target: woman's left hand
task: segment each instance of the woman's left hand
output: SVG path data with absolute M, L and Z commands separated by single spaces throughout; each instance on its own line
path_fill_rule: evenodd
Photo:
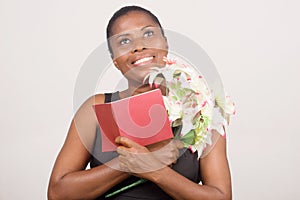
M 125 137 L 116 137 L 116 143 L 120 145 L 117 149 L 117 151 L 120 155 L 119 156 L 119 161 L 121 170 L 131 173 L 135 174 L 140 177 L 145 178 L 152 172 L 163 168 L 170 164 L 171 164 L 177 160 L 179 153 L 178 148 L 182 148 L 180 143 L 174 142 L 172 141 L 159 150 L 163 149 L 164 154 L 160 154 L 164 157 L 159 157 L 159 155 L 152 152 L 146 147 L 142 146 L 135 142 Z M 169 160 L 166 162 L 166 158 Z

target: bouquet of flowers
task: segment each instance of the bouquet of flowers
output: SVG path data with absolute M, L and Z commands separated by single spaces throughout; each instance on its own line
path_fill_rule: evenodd
M 144 84 L 147 80 L 151 87 L 157 88 L 160 85 L 164 86 L 166 90 L 166 94 L 163 98 L 165 106 L 167 110 L 169 120 L 174 131 L 175 139 L 181 140 L 186 148 L 188 148 L 193 152 L 198 152 L 198 156 L 199 158 L 207 145 L 212 145 L 212 130 L 216 130 L 220 135 L 225 136 L 229 120 L 230 115 L 235 114 L 235 107 L 233 102 L 226 96 L 224 101 L 222 97 L 217 97 L 213 95 L 213 91 L 209 88 L 204 78 L 195 70 L 190 66 L 186 64 L 180 64 L 174 59 L 163 58 L 167 65 L 164 67 L 154 67 L 144 79 Z M 144 179 L 140 179 L 132 184 L 105 196 L 109 197 L 148 181 Z
M 148 80 L 149 84 L 157 87 L 163 83 L 166 89 L 166 96 L 163 96 L 164 102 L 168 115 L 172 127 L 180 131 L 175 134 L 175 138 L 181 140 L 187 148 L 191 149 L 193 152 L 198 151 L 199 158 L 208 143 L 210 146 L 212 143 L 211 138 L 212 130 L 215 130 L 223 136 L 225 136 L 226 130 L 229 120 L 230 115 L 235 114 L 235 107 L 233 102 L 226 95 L 225 102 L 221 100 L 222 98 L 215 97 L 209 88 L 204 78 L 190 66 L 186 64 L 180 64 L 174 59 L 163 58 L 167 65 L 162 68 L 156 67 L 146 76 L 144 80 Z

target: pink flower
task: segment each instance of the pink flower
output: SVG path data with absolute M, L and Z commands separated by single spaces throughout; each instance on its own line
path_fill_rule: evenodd
M 172 59 L 165 57 L 164 56 L 163 61 L 165 61 L 167 65 L 171 65 L 176 64 L 176 60 L 174 59 Z
M 203 107 L 207 104 L 207 101 L 203 101 L 205 102 L 200 106 Z

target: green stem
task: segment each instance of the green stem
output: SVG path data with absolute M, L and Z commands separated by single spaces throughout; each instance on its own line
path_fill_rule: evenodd
M 147 181 L 146 179 L 141 179 L 129 185 L 122 188 L 111 193 L 106 195 L 105 198 L 108 198 L 115 195 L 127 190 L 131 188 L 141 184 Z

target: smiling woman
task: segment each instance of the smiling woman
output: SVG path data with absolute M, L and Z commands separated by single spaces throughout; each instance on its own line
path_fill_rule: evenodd
M 147 146 L 142 146 L 125 137 L 116 137 L 116 142 L 119 146 L 116 152 L 102 152 L 101 143 L 101 132 L 93 109 L 93 105 L 114 101 L 153 90 L 144 80 L 153 67 L 163 68 L 166 64 L 165 58 L 168 54 L 168 43 L 158 19 L 149 11 L 137 6 L 130 6 L 122 8 L 113 15 L 107 27 L 107 37 L 109 50 L 114 64 L 128 80 L 128 88 L 123 91 L 107 94 L 98 94 L 88 99 L 80 108 L 72 121 L 65 143 L 58 156 L 51 176 L 48 191 L 48 199 L 105 199 L 105 195 L 133 183 L 142 178 L 149 181 L 113 196 L 108 199 L 189 199 L 231 199 L 231 187 L 230 174 L 226 154 L 226 141 L 221 136 L 211 151 L 205 158 L 198 159 L 198 153 L 185 149 L 180 141 L 174 140 L 167 140 Z M 91 169 L 86 170 L 86 166 L 90 163 Z M 160 86 L 161 91 L 165 93 L 164 87 Z

